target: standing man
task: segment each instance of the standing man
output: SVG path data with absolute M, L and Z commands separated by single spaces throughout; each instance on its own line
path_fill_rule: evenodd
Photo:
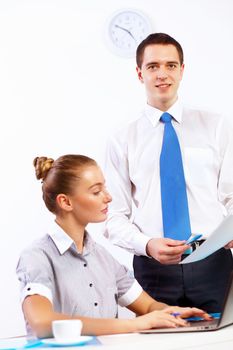
M 191 264 L 179 265 L 180 260 L 204 241 L 208 236 L 221 222 L 227 213 L 233 213 L 233 132 L 225 119 L 215 113 L 185 108 L 178 97 L 177 93 L 183 74 L 184 68 L 182 47 L 175 39 L 164 33 L 150 34 L 138 47 L 136 55 L 137 65 L 137 74 L 140 82 L 144 84 L 147 98 L 146 105 L 139 118 L 120 131 L 110 140 L 107 150 L 106 170 L 107 186 L 113 198 L 108 217 L 106 235 L 115 244 L 134 254 L 133 264 L 135 276 L 144 289 L 153 297 L 168 304 L 184 306 L 190 305 L 202 308 L 209 312 L 217 312 L 221 310 L 226 285 L 233 266 L 231 250 L 232 242 L 207 258 Z M 187 237 L 200 232 L 203 238 L 188 251 L 184 243 Z M 170 141 L 170 147 L 165 143 L 169 133 L 177 140 Z M 168 182 L 178 180 L 180 188 L 175 189 L 176 184 Z M 169 167 L 170 175 L 165 174 Z M 175 147 L 179 155 L 175 155 Z

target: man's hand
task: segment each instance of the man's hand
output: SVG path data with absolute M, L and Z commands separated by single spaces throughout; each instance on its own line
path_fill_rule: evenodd
M 230 249 L 233 248 L 233 240 L 231 241 L 226 245 L 225 246 L 226 249 Z
M 146 249 L 147 255 L 151 256 L 162 264 L 175 264 L 180 263 L 182 254 L 189 248 L 189 246 L 185 244 L 184 245 L 185 241 L 173 240 L 174 239 L 164 238 L 152 238 L 147 244 Z

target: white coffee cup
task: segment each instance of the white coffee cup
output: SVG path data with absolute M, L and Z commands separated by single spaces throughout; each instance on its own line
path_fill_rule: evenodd
M 56 320 L 52 322 L 52 329 L 54 337 L 57 341 L 69 342 L 76 341 L 81 334 L 82 326 L 82 321 L 80 320 Z

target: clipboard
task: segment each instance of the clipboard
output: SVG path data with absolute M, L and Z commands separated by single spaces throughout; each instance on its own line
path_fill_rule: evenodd
M 195 262 L 203 259 L 207 257 L 219 249 L 223 247 L 232 240 L 233 240 L 233 215 L 228 215 L 220 224 L 211 234 L 202 245 L 201 245 L 194 251 L 178 264 L 185 264 Z

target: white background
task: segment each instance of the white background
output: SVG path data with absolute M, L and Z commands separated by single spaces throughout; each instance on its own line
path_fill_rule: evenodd
M 50 217 L 41 199 L 41 184 L 35 179 L 32 163 L 34 156 L 43 155 L 55 158 L 65 153 L 83 153 L 94 158 L 103 166 L 105 145 L 108 135 L 134 117 L 145 101 L 144 87 L 138 82 L 135 71 L 135 60 L 118 57 L 111 53 L 105 45 L 103 34 L 105 24 L 111 13 L 121 8 L 131 7 L 141 10 L 149 16 L 152 22 L 154 31 L 166 32 L 176 38 L 184 48 L 186 68 L 180 94 L 186 103 L 199 107 L 222 112 L 232 119 L 233 79 L 233 23 L 232 19 L 233 5 L 232 0 L 114 0 L 0 0 L 0 152 L 1 174 L 0 188 L 1 208 L 1 251 L 0 258 L 1 280 L 0 317 L 0 337 L 24 334 L 24 324 L 19 303 L 18 282 L 15 275 L 15 269 L 20 251 L 33 240 L 43 234 Z M 107 243 L 108 247 L 121 261 L 130 266 L 132 257 L 118 249 L 114 249 Z M 92 233 L 101 241 L 102 226 L 91 227 Z

